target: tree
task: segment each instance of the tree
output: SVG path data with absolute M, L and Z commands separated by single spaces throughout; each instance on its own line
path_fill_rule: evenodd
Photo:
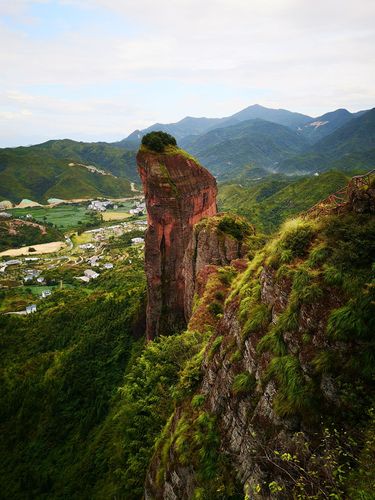
M 142 140 L 142 144 L 153 151 L 162 153 L 167 145 L 178 146 L 175 138 L 169 134 L 161 131 L 153 131 L 143 136 Z

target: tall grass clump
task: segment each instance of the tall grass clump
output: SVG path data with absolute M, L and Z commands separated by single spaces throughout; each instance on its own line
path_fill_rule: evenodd
M 282 417 L 299 413 L 303 413 L 311 404 L 311 398 L 313 394 L 311 383 L 307 383 L 302 372 L 298 358 L 292 355 L 286 355 L 272 359 L 268 367 L 264 379 L 264 383 L 274 378 L 278 386 L 278 392 L 274 402 L 274 408 L 277 414 Z

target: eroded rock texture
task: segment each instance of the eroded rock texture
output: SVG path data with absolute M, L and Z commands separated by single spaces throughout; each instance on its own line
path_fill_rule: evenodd
M 148 227 L 145 243 L 145 264 L 147 280 L 148 301 L 147 310 L 147 338 L 151 339 L 160 334 L 166 334 L 185 328 L 187 321 L 185 310 L 185 292 L 186 284 L 183 269 L 184 255 L 190 241 L 194 225 L 204 217 L 215 215 L 217 211 L 216 202 L 217 188 L 215 179 L 207 170 L 179 150 L 162 154 L 141 149 L 137 156 L 137 163 L 144 190 L 148 215 Z

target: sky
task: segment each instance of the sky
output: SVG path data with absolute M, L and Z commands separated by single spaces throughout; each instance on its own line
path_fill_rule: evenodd
M 156 122 L 167 123 L 175 122 L 186 116 L 224 117 L 256 103 L 269 107 L 283 108 L 316 116 L 341 107 L 354 111 L 375 107 L 375 0 L 0 0 L 0 147 L 36 144 L 50 139 L 67 138 L 85 141 L 111 141 L 120 140 L 136 129 L 142 129 Z

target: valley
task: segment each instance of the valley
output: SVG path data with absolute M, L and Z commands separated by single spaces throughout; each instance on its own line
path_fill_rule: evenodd
M 0 327 L 1 333 L 0 408 L 0 483 L 5 499 L 185 499 L 336 499 L 370 500 L 373 490 L 374 321 L 375 181 L 372 168 L 372 111 L 354 116 L 342 112 L 318 120 L 296 113 L 251 107 L 230 120 L 188 119 L 179 124 L 181 143 L 190 145 L 185 152 L 168 132 L 137 133 L 121 145 L 89 145 L 66 140 L 0 153 L 2 207 L 0 214 Z M 326 136 L 319 130 L 332 122 Z
M 141 204 L 142 198 L 123 201 L 113 209 L 109 209 L 99 215 L 87 209 L 87 205 L 62 205 L 46 208 L 41 207 L 9 210 L 14 218 L 6 219 L 8 223 L 12 222 L 17 228 L 24 220 L 15 217 L 21 217 L 27 220 L 26 224 L 46 224 L 56 227 L 63 240 L 35 245 L 32 240 L 27 246 L 18 248 L 8 248 L 0 253 L 0 287 L 2 295 L 0 311 L 4 313 L 26 313 L 27 308 L 37 298 L 36 308 L 43 298 L 42 293 L 51 292 L 56 289 L 78 289 L 86 286 L 92 278 L 92 271 L 100 276 L 99 270 L 108 273 L 117 263 L 143 261 L 142 243 L 134 244 L 137 238 L 142 242 L 147 223 L 141 211 L 135 215 L 128 212 Z

